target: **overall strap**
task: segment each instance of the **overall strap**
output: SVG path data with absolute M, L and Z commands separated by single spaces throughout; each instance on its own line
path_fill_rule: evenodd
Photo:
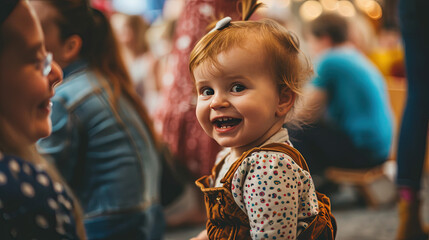
M 310 172 L 307 164 L 300 152 L 296 149 L 286 144 L 282 143 L 272 143 L 261 147 L 259 151 L 274 151 L 281 152 L 285 153 L 290 156 L 293 160 L 297 164 L 304 170 L 308 172 Z
M 234 162 L 228 171 L 225 175 L 221 180 L 221 183 L 224 183 L 225 188 L 229 189 L 234 175 L 238 168 L 246 157 L 248 157 L 251 153 L 255 152 L 264 151 L 270 151 L 281 152 L 285 153 L 291 157 L 295 162 L 297 164 L 304 170 L 309 172 L 309 169 L 303 157 L 299 152 L 299 151 L 292 147 L 286 144 L 282 143 L 272 143 L 259 147 L 252 148 L 248 151 L 244 152 L 238 160 Z

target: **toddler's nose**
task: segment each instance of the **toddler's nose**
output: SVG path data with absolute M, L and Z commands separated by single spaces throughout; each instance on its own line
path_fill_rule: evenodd
M 210 105 L 210 108 L 214 110 L 222 108 L 225 108 L 230 106 L 230 104 L 226 97 L 222 94 L 215 94 L 213 97 L 212 101 Z

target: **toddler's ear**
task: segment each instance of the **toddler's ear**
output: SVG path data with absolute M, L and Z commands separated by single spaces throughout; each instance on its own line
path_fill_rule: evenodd
M 282 117 L 286 115 L 289 112 L 293 105 L 295 101 L 296 94 L 293 92 L 288 88 L 284 87 L 280 92 L 279 97 L 279 101 L 276 113 L 277 118 L 278 117 Z

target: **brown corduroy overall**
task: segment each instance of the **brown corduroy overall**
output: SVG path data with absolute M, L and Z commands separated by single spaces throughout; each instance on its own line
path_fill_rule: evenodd
M 295 149 L 285 144 L 277 143 L 273 143 L 264 146 L 255 148 L 243 153 L 241 157 L 236 161 L 232 165 L 220 182 L 225 184 L 221 187 L 210 187 L 210 178 L 214 181 L 223 163 L 223 161 L 216 165 L 212 171 L 212 175 L 204 176 L 196 181 L 196 185 L 201 188 L 204 195 L 208 219 L 206 226 L 208 237 L 212 240 L 225 240 L 250 239 L 250 227 L 248 217 L 239 207 L 235 202 L 231 192 L 231 184 L 234 174 L 244 159 L 253 152 L 260 151 L 273 151 L 282 152 L 288 155 L 304 170 L 309 171 L 307 164 L 301 154 Z M 337 226 L 334 216 L 331 214 L 329 198 L 323 194 L 316 192 L 318 200 L 319 213 L 313 219 L 308 226 L 297 238 L 297 240 L 328 240 L 335 239 Z

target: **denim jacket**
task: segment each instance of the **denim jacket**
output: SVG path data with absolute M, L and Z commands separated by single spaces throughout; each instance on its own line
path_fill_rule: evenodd
M 108 100 L 108 95 L 104 86 L 109 83 L 99 74 L 88 68 L 86 63 L 78 61 L 64 69 L 64 82 L 56 88 L 56 94 L 52 100 L 53 106 L 51 118 L 53 128 L 52 135 L 39 141 L 39 151 L 51 157 L 59 171 L 72 188 L 80 201 L 87 219 L 118 213 L 128 213 L 138 210 L 144 211 L 159 201 L 160 175 L 161 167 L 153 140 L 146 126 L 132 106 L 124 97 L 120 97 L 116 113 Z

